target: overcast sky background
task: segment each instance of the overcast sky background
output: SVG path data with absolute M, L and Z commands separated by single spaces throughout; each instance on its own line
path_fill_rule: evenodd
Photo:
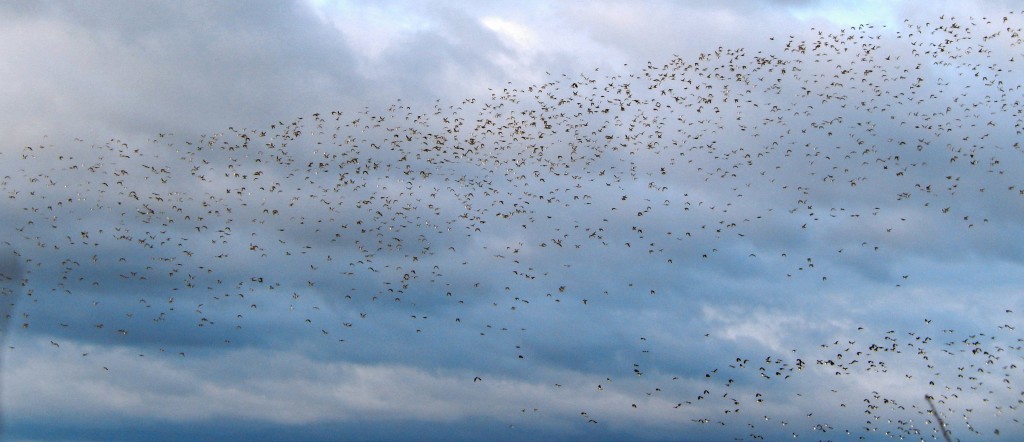
M 5 329 L 2 355 L 4 436 L 12 440 L 435 439 L 729 440 L 943 438 L 924 395 L 931 395 L 954 436 L 966 440 L 1016 440 L 1023 437 L 1024 199 L 1020 70 L 1024 16 L 1011 2 L 823 2 L 802 0 L 711 2 L 315 2 L 7 2 L 0 6 L 0 175 Z

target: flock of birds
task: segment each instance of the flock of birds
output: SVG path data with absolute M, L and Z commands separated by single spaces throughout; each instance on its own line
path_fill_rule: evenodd
M 287 307 L 321 312 L 298 320 L 326 345 L 365 346 L 352 331 L 376 320 L 405 339 L 434 331 L 486 340 L 503 333 L 522 337 L 508 341 L 508 364 L 532 364 L 527 325 L 551 311 L 582 315 L 597 309 L 608 315 L 665 298 L 715 304 L 714 293 L 696 293 L 680 284 L 754 278 L 815 296 L 840 290 L 844 282 L 874 282 L 898 294 L 929 284 L 903 257 L 955 253 L 983 244 L 998 244 L 1009 261 L 1021 250 L 1019 235 L 1024 212 L 1022 81 L 1021 11 L 994 18 L 945 17 L 896 29 L 862 26 L 818 34 L 814 41 L 780 40 L 775 54 L 726 47 L 622 76 L 601 72 L 555 77 L 547 83 L 494 89 L 493 94 L 421 110 L 397 101 L 387 109 L 324 112 L 255 129 L 237 128 L 191 141 L 160 133 L 145 145 L 119 141 L 41 145 L 1 153 L 5 246 L 13 251 L 5 272 L 6 333 L 43 333 L 58 352 L 63 340 L 88 339 L 110 342 L 139 333 L 162 352 L 186 358 L 188 346 L 233 345 L 251 325 L 246 319 Z M 817 347 L 749 352 L 721 361 L 714 352 L 689 356 L 701 373 L 649 367 L 658 345 L 641 336 L 632 343 L 638 357 L 623 364 L 611 355 L 589 383 L 552 385 L 624 392 L 623 414 L 666 406 L 678 413 L 679 434 L 729 435 L 752 440 L 793 437 L 938 440 L 1024 434 L 1024 363 L 1017 294 L 1008 300 L 983 299 L 999 312 L 990 328 L 949 328 L 929 318 L 915 327 L 838 331 Z M 579 404 L 580 423 L 599 428 L 608 417 Z M 494 375 L 482 371 L 466 377 L 467 384 L 487 383 Z M 178 323 L 176 338 L 161 341 L 160 327 Z M 67 304 L 66 317 L 55 317 L 40 306 Z M 130 312 L 104 310 L 129 299 Z M 716 340 L 712 333 L 675 339 Z M 873 394 L 850 400 L 863 387 Z

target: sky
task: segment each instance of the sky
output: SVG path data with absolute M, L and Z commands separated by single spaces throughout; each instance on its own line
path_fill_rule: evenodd
M 1024 13 L 1011 2 L 744 0 L 725 2 L 376 2 L 315 0 L 290 2 L 5 2 L 0 7 L 0 160 L 0 294 L 3 298 L 0 400 L 4 440 L 946 440 L 1012 440 L 1024 439 L 1024 196 L 1021 100 Z

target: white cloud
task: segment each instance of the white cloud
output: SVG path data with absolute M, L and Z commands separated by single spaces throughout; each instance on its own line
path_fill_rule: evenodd
M 506 44 L 514 48 L 516 51 L 531 54 L 541 49 L 537 36 L 531 29 L 518 23 L 498 17 L 492 16 L 482 18 L 481 21 L 484 26 L 498 34 Z
M 404 8 L 400 5 L 374 4 L 355 4 L 345 1 L 321 0 L 309 0 L 308 5 L 320 20 L 329 24 L 345 38 L 349 46 L 366 58 L 370 63 L 378 61 L 382 54 L 410 41 L 415 38 L 417 33 L 436 30 L 437 26 L 415 8 Z
M 808 343 L 814 343 L 814 337 L 827 339 L 831 336 L 852 329 L 849 319 L 833 317 L 820 313 L 806 312 L 795 313 L 779 309 L 760 307 L 748 307 L 732 306 L 720 307 L 704 304 L 701 308 L 703 318 L 711 324 L 714 337 L 736 342 L 753 341 L 779 354 L 785 354 L 798 347 L 806 347 Z
M 366 364 L 316 361 L 301 353 L 245 349 L 182 356 L 168 353 L 141 354 L 131 348 L 99 346 L 61 339 L 58 348 L 45 340 L 23 341 L 7 357 L 4 376 L 4 407 L 8 420 L 34 420 L 59 415 L 94 424 L 136 418 L 199 422 L 215 419 L 242 419 L 296 425 L 327 422 L 417 420 L 445 423 L 485 417 L 514 424 L 521 422 L 524 408 L 533 417 L 521 424 L 558 427 L 566 419 L 580 419 L 581 411 L 610 426 L 625 429 L 641 424 L 664 429 L 693 411 L 677 411 L 669 398 L 653 397 L 643 402 L 644 413 L 621 413 L 633 399 L 630 390 L 637 388 L 628 379 L 618 383 L 592 378 L 593 385 L 577 372 L 542 369 L 535 379 L 517 379 L 491 373 L 477 373 L 391 364 Z

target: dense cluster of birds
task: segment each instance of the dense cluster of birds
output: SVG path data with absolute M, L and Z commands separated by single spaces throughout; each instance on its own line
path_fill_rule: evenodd
M 396 100 L 389 108 L 322 112 L 256 129 L 237 128 L 191 140 L 161 133 L 145 144 L 123 142 L 42 144 L 2 153 L 4 244 L 13 251 L 5 297 L 8 333 L 43 332 L 58 352 L 63 339 L 112 341 L 142 333 L 147 344 L 181 358 L 191 346 L 234 345 L 269 315 L 286 308 L 307 313 L 297 321 L 325 345 L 360 346 L 360 326 L 394 330 L 391 340 L 435 333 L 479 338 L 480 347 L 508 353 L 507 364 L 530 364 L 538 353 L 528 330 L 539 318 L 599 311 L 629 315 L 651 299 L 678 298 L 713 305 L 715 296 L 680 284 L 755 278 L 811 295 L 840 292 L 861 296 L 843 282 L 870 281 L 900 294 L 929 283 L 902 257 L 956 254 L 981 243 L 1011 262 L 1018 252 L 1024 208 L 1022 87 L 1021 12 L 990 18 L 949 17 L 892 28 L 861 26 L 818 34 L 813 41 L 779 38 L 774 54 L 727 47 L 620 75 L 595 70 L 581 75 L 551 75 L 548 83 L 495 88 L 493 94 L 422 110 Z M 549 388 L 618 389 L 625 399 L 622 414 L 662 407 L 677 413 L 680 431 L 759 440 L 786 436 L 945 439 L 1024 433 L 1024 343 L 1013 297 L 1000 306 L 990 329 L 951 327 L 927 318 L 916 327 L 839 331 L 817 347 L 749 351 L 724 361 L 690 354 L 696 372 L 650 362 L 660 350 L 654 338 L 630 338 L 633 353 L 612 352 L 586 382 L 556 384 Z M 580 423 L 599 428 L 608 417 L 579 404 Z M 469 384 L 486 384 L 494 375 L 482 370 L 465 377 Z M 67 304 L 64 318 L 42 312 L 46 303 Z M 683 341 L 721 338 L 709 333 L 671 337 Z M 159 327 L 185 323 L 165 342 Z M 496 335 L 510 336 L 498 347 L 483 343 Z M 871 396 L 850 398 L 865 387 Z

